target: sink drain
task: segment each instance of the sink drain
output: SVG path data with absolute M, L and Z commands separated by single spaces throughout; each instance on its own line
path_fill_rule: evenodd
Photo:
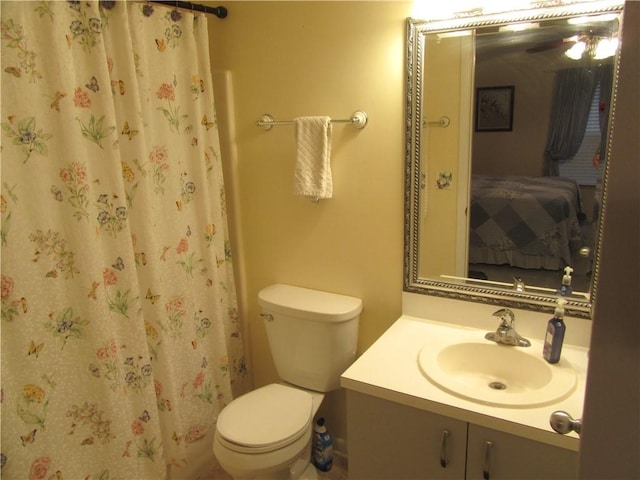
M 505 390 L 507 387 L 504 383 L 496 381 L 494 382 L 489 383 L 489 387 L 492 389 L 497 390 Z

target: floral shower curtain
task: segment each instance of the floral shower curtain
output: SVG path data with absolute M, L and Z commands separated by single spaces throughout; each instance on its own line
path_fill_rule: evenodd
M 212 438 L 217 413 L 235 396 L 245 391 L 247 380 L 226 223 L 226 208 L 208 52 L 207 20 L 205 16 L 139 2 L 77 1 L 1 2 L 2 67 L 1 328 L 2 479 L 115 479 L 208 478 L 213 470 Z

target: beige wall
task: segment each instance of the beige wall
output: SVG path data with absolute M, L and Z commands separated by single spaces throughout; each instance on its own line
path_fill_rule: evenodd
M 365 305 L 360 324 L 359 353 L 368 347 L 401 313 L 403 259 L 404 155 L 404 54 L 405 22 L 410 13 L 411 2 L 221 2 L 230 9 L 227 20 L 209 19 L 213 69 L 232 71 L 237 133 L 237 193 L 240 208 L 242 241 L 237 245 L 244 258 L 250 342 L 251 373 L 256 387 L 277 380 L 256 300 L 260 288 L 279 282 L 361 297 Z M 364 130 L 337 124 L 333 128 L 332 164 L 335 198 L 315 204 L 292 195 L 295 146 L 293 126 L 280 126 L 266 133 L 254 125 L 263 113 L 269 113 L 277 119 L 288 120 L 301 115 L 328 115 L 334 118 L 348 118 L 354 110 L 366 110 L 370 122 Z M 331 394 L 324 404 L 330 427 L 337 437 L 345 437 L 343 394 Z
M 473 136 L 473 173 L 537 176 L 542 175 L 553 89 L 554 67 L 550 66 L 560 64 L 554 51 L 535 54 L 529 54 L 525 52 L 515 52 L 504 54 L 499 57 L 485 60 L 477 60 L 475 87 L 484 87 L 514 85 L 514 107 L 513 130 L 508 132 L 476 132 Z

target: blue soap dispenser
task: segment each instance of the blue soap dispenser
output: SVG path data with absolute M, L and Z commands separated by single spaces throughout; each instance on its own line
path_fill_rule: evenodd
M 572 267 L 566 266 L 564 269 L 565 274 L 562 278 L 561 286 L 558 290 L 557 293 L 562 296 L 570 296 L 572 293 L 572 288 L 571 284 L 572 280 L 571 273 L 574 271 Z
M 566 299 L 558 298 L 553 318 L 548 321 L 543 350 L 543 358 L 549 363 L 553 364 L 557 363 L 560 359 L 563 341 L 566 329 L 566 326 L 563 320 L 564 314 L 564 306 L 566 303 Z

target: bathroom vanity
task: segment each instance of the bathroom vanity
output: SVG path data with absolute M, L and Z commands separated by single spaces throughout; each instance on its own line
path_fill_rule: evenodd
M 406 67 L 405 252 L 402 316 L 342 375 L 341 384 L 347 391 L 349 478 L 401 478 L 495 478 L 540 479 L 577 478 L 579 437 L 573 432 L 563 436 L 551 430 L 550 415 L 560 410 L 577 419 L 582 416 L 592 311 L 596 297 L 600 257 L 600 232 L 592 239 L 575 237 L 555 267 L 529 248 L 531 238 L 559 253 L 555 226 L 538 233 L 527 227 L 515 226 L 512 201 L 520 193 L 504 193 L 510 208 L 489 207 L 509 221 L 506 229 L 524 239 L 527 246 L 516 255 L 518 241 L 501 232 L 482 246 L 493 245 L 481 259 L 473 256 L 488 214 L 483 208 L 474 208 L 474 173 L 537 176 L 543 169 L 539 152 L 544 151 L 553 115 L 539 105 L 550 105 L 556 72 L 591 64 L 571 59 L 552 46 L 572 28 L 585 29 L 585 22 L 607 27 L 612 36 L 619 37 L 623 1 L 614 1 L 538 2 L 539 8 L 525 9 L 452 12 L 451 18 L 427 20 L 407 18 Z M 587 284 L 568 298 L 565 318 L 567 329 L 560 362 L 551 366 L 541 358 L 547 321 L 553 314 L 561 279 L 553 271 L 566 264 L 585 271 Z M 515 311 L 517 333 L 532 342 L 530 347 L 496 345 L 484 336 L 491 331 L 497 340 L 513 330 L 496 331 L 495 312 L 506 307 Z M 499 118 L 513 120 L 515 90 L 517 110 L 537 113 L 518 126 L 482 127 L 482 115 L 497 108 Z M 504 102 L 493 97 L 488 102 L 477 101 L 488 91 L 505 93 Z M 605 75 L 613 76 L 611 98 L 615 99 L 616 67 Z M 603 63 L 615 64 L 616 49 L 611 50 Z M 615 101 L 605 102 L 612 120 Z M 537 224 L 541 217 L 536 212 L 528 218 Z M 591 220 L 598 229 L 603 225 L 595 215 Z M 546 281 L 535 274 L 552 271 Z M 599 203 L 605 211 L 606 188 Z M 492 267 L 501 266 L 502 280 Z M 514 267 L 506 275 L 504 266 Z
M 564 410 L 578 417 L 582 412 L 588 353 L 584 346 L 564 344 L 560 366 L 575 372 L 575 379 L 565 390 L 549 391 L 549 399 L 534 390 L 547 388 L 528 385 L 530 371 L 522 372 L 525 389 L 532 388 L 534 402 L 518 404 L 524 396 L 515 395 L 513 402 L 507 398 L 510 388 L 521 388 L 516 385 L 506 385 L 504 401 L 500 398 L 501 392 L 457 392 L 455 386 L 443 387 L 430 379 L 420 362 L 426 348 L 441 348 L 443 338 L 449 346 L 471 341 L 493 345 L 483 336 L 496 325 L 486 305 L 467 304 L 468 309 L 476 313 L 456 315 L 456 324 L 404 314 L 342 375 L 341 384 L 347 391 L 349 477 L 353 479 L 390 478 L 443 478 L 468 479 L 530 478 L 534 479 L 577 478 L 579 440 L 577 434 L 559 435 L 549 426 L 549 417 L 555 410 Z M 527 352 L 531 357 L 542 357 L 543 315 L 531 312 L 518 312 L 517 316 L 522 317 L 519 327 L 520 332 L 531 339 L 532 345 Z M 499 353 L 521 348 L 493 344 Z M 572 332 L 577 335 L 584 321 L 577 321 Z M 471 358 L 469 364 L 482 364 L 482 358 Z M 539 329 L 541 333 L 535 337 L 530 335 Z
M 577 452 L 571 449 L 558 448 L 547 444 L 438 414 L 418 408 L 353 391 L 348 391 L 349 441 L 349 479 L 400 478 L 407 479 L 430 478 L 446 479 L 505 478 L 532 479 L 577 478 Z

